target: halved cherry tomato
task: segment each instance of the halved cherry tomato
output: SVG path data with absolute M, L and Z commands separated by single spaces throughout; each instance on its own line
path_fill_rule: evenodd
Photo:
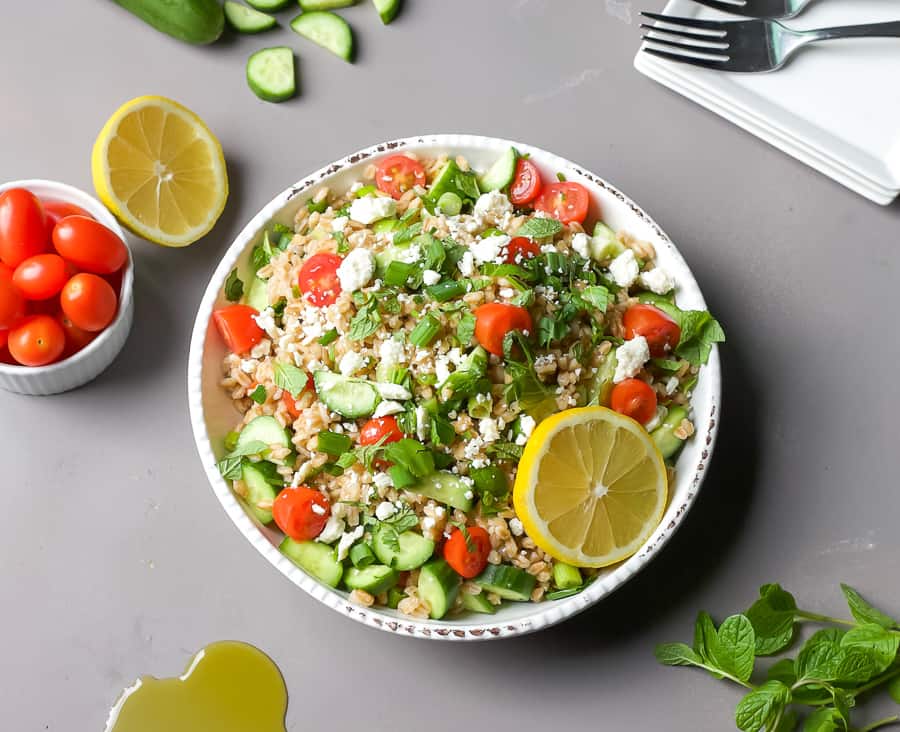
M 93 332 L 102 330 L 110 324 L 115 316 L 118 303 L 116 294 L 110 285 L 98 275 L 87 273 L 79 273 L 66 282 L 60 294 L 60 305 L 66 316 L 78 327 Z
M 425 187 L 426 181 L 426 174 L 424 168 L 419 162 L 401 154 L 394 154 L 380 161 L 376 167 L 375 181 L 378 189 L 398 200 L 407 191 L 417 185 Z
M 57 254 L 41 254 L 28 258 L 18 265 L 13 275 L 13 282 L 23 296 L 30 300 L 44 300 L 54 296 L 61 290 L 69 278 L 70 272 L 64 259 Z
M 529 334 L 533 329 L 533 322 L 530 314 L 525 308 L 505 303 L 494 302 L 483 305 L 477 308 L 474 313 L 476 319 L 475 330 L 476 340 L 489 352 L 499 356 L 503 356 L 503 340 L 507 333 L 513 330 L 519 330 Z
M 65 345 L 65 337 L 62 327 L 53 317 L 46 315 L 34 315 L 26 318 L 8 333 L 8 347 L 11 355 L 19 363 L 26 366 L 43 366 L 55 361 L 62 355 Z
M 301 413 L 292 394 L 288 390 L 283 390 L 282 395 L 282 400 L 288 413 L 296 420 L 300 415 Z M 307 382 L 304 388 L 305 391 L 314 389 L 314 380 L 311 372 L 307 377 Z
M 391 415 L 383 417 L 376 417 L 369 420 L 362 426 L 359 435 L 359 445 L 371 445 L 383 440 L 382 444 L 387 444 L 401 440 L 404 436 L 398 425 L 396 418 Z
M 82 216 L 69 216 L 59 221 L 53 230 L 52 237 L 54 247 L 59 254 L 82 270 L 96 274 L 106 275 L 115 272 L 121 268 L 127 260 L 127 252 L 124 242 L 111 230 L 93 219 Z
M 91 342 L 97 337 L 98 333 L 87 331 L 77 326 L 61 311 L 55 315 L 56 320 L 60 323 L 65 335 L 65 346 L 63 357 L 65 358 L 79 351 Z
M 653 418 L 657 409 L 657 397 L 651 386 L 640 379 L 631 378 L 616 384 L 611 391 L 610 400 L 610 405 L 613 410 L 626 416 L 630 417 L 641 424 L 645 424 Z
M 525 259 L 530 259 L 540 254 L 540 247 L 534 242 L 526 237 L 518 236 L 511 239 L 507 246 L 506 263 L 515 264 L 519 263 Z
M 660 309 L 648 304 L 636 304 L 626 310 L 623 317 L 623 322 L 626 339 L 631 339 L 637 336 L 642 336 L 647 340 L 651 355 L 655 357 L 664 357 L 678 346 L 681 336 L 681 329 L 675 321 Z
M 48 228 L 52 229 L 60 220 L 66 217 L 75 215 L 94 219 L 87 211 L 76 205 L 65 201 L 50 199 L 42 199 L 42 203 L 48 222 Z
M 242 354 L 247 352 L 256 344 L 265 338 L 266 334 L 254 320 L 254 316 L 258 315 L 258 311 L 247 305 L 235 304 L 214 311 L 213 319 L 223 339 L 230 350 L 237 354 Z
M 46 217 L 40 201 L 29 191 L 19 188 L 6 190 L 0 196 L 0 259 L 7 265 L 14 268 L 27 258 L 46 251 L 49 244 L 49 234 Z
M 465 578 L 472 578 L 480 574 L 487 564 L 487 557 L 491 550 L 491 545 L 488 533 L 485 529 L 475 526 L 471 526 L 466 529 L 468 536 L 468 543 L 464 533 L 458 528 L 453 529 L 443 548 L 444 557 L 448 564 L 460 575 Z
M 322 493 L 304 486 L 296 488 L 286 488 L 280 492 L 273 503 L 272 512 L 275 523 L 289 537 L 296 541 L 305 541 L 314 539 L 323 531 L 331 512 L 330 503 Z
M 547 214 L 565 224 L 573 222 L 583 222 L 587 214 L 590 201 L 590 195 L 587 189 L 577 182 L 554 182 L 544 187 L 540 195 L 534 203 L 534 208 Z
M 14 283 L 12 270 L 7 266 L 0 264 L 0 328 L 11 328 L 25 315 L 25 299 Z
M 321 307 L 333 304 L 342 290 L 337 271 L 343 261 L 342 257 L 335 254 L 320 252 L 309 258 L 303 265 L 299 274 L 299 288 L 307 300 L 313 305 Z
M 540 194 L 542 187 L 542 182 L 540 174 L 535 164 L 526 158 L 519 158 L 517 162 L 513 181 L 510 187 L 509 200 L 516 205 L 523 205 L 531 202 Z

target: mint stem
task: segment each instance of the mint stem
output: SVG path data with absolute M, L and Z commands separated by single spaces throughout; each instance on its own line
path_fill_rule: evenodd
M 859 730 L 859 732 L 871 732 L 875 729 L 900 722 L 900 716 L 895 715 L 877 721 Z
M 862 686 L 852 692 L 854 698 L 872 689 L 877 687 L 890 680 L 900 675 L 900 667 L 891 669 Z
M 842 625 L 852 627 L 856 627 L 858 623 L 842 619 L 801 610 L 795 611 L 795 616 L 799 619 L 803 619 L 818 623 Z

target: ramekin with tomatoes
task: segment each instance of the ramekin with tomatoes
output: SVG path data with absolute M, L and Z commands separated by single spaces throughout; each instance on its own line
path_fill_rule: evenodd
M 116 358 L 131 329 L 133 314 L 133 263 L 123 232 L 112 215 L 93 197 L 67 184 L 43 180 L 23 180 L 0 185 L 0 387 L 10 391 L 37 396 L 71 390 L 95 378 Z

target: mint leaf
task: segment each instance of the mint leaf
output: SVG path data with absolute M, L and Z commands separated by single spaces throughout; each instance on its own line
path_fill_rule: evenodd
M 351 340 L 362 340 L 375 333 L 381 325 L 381 317 L 377 308 L 377 301 L 373 299 L 367 304 L 360 308 L 351 320 L 348 332 L 348 338 Z
M 834 709 L 830 707 L 824 707 L 817 710 L 806 719 L 803 728 L 803 732 L 834 732 L 845 729 L 840 714 Z
M 268 449 L 267 445 L 261 441 L 257 440 L 249 442 L 234 450 L 217 463 L 217 467 L 221 473 L 222 477 L 228 480 L 236 480 L 241 478 L 243 458 L 252 455 L 259 455 Z
M 275 385 L 290 393 L 292 397 L 298 398 L 306 387 L 308 382 L 308 375 L 301 369 L 292 364 L 276 361 L 273 368 Z
M 244 289 L 243 281 L 238 276 L 237 268 L 236 268 L 231 271 L 226 280 L 224 287 L 224 293 L 227 300 L 231 302 L 236 302 L 241 299 Z
M 265 403 L 267 396 L 267 391 L 263 385 L 259 384 L 249 396 L 256 403 L 261 405 L 261 404 Z
M 757 732 L 762 729 L 769 727 L 778 717 L 791 699 L 790 689 L 778 681 L 768 681 L 755 690 L 746 695 L 738 705 L 735 714 L 735 720 L 737 727 L 745 732 Z
M 462 347 L 468 347 L 471 343 L 474 334 L 476 321 L 473 313 L 469 312 L 465 312 L 461 314 L 456 333 Z
M 516 233 L 517 236 L 522 236 L 534 239 L 542 239 L 552 237 L 561 231 L 563 227 L 562 223 L 556 219 L 543 217 L 534 217 L 529 219 L 520 227 Z
M 841 648 L 850 651 L 855 650 L 862 651 L 872 667 L 870 677 L 883 672 L 892 664 L 900 647 L 900 635 L 890 632 L 881 626 L 873 623 L 868 623 L 848 631 L 841 640 Z M 840 680 L 854 680 L 842 675 Z M 867 681 L 868 677 L 856 680 Z
M 794 685 L 797 679 L 796 674 L 795 667 L 793 659 L 782 659 L 771 666 L 767 672 L 767 680 L 776 680 L 780 681 L 789 687 Z
M 756 655 L 771 655 L 786 648 L 793 640 L 795 628 L 795 614 L 797 607 L 793 596 L 776 584 L 769 584 L 760 588 L 760 598 L 745 613 L 753 626 L 756 637 Z
M 821 630 L 811 636 L 799 653 L 796 664 L 798 680 L 808 680 L 830 682 L 837 678 L 840 664 L 844 657 L 840 644 L 843 632 L 835 629 Z
M 717 642 L 717 636 L 715 626 L 709 614 L 702 610 L 698 615 L 695 625 L 694 642 L 694 651 L 707 662 L 714 663 L 713 652 Z
M 854 618 L 860 623 L 873 623 L 881 626 L 885 628 L 900 628 L 900 622 L 869 604 L 856 590 L 845 584 L 841 584 L 841 588 L 847 600 L 851 612 Z
M 894 701 L 900 704 L 900 675 L 891 681 L 888 686 L 888 690 L 889 694 Z
M 717 634 L 717 641 L 714 651 L 714 657 L 719 668 L 734 676 L 742 681 L 747 681 L 752 673 L 755 660 L 755 635 L 752 624 L 745 615 L 734 615 L 727 618 L 721 625 Z
M 581 293 L 581 297 L 588 303 L 602 313 L 605 312 L 610 302 L 610 294 L 608 289 L 602 285 L 586 286 Z
M 655 650 L 655 654 L 656 658 L 661 664 L 671 666 L 698 666 L 703 663 L 703 659 L 693 650 L 687 645 L 683 643 L 670 643 L 658 645 Z

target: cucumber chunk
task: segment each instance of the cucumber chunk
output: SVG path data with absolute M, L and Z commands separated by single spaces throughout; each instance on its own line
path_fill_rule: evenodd
M 469 201 L 474 202 L 480 194 L 480 190 L 477 179 L 474 173 L 470 171 L 463 171 L 454 160 L 449 160 L 437 175 L 424 199 L 428 211 L 433 211 L 441 197 L 449 192 L 455 193 L 464 202 Z
M 302 13 L 291 21 L 290 26 L 295 32 L 347 61 L 352 61 L 353 53 L 353 36 L 350 27 L 344 19 L 333 13 L 326 11 L 316 11 Z
M 408 530 L 398 535 L 388 527 L 380 527 L 374 531 L 372 543 L 373 551 L 381 563 L 399 571 L 408 571 L 422 566 L 433 554 L 435 547 L 435 543 L 421 535 Z M 397 535 L 397 545 L 393 544 L 391 540 Z
M 251 55 L 247 61 L 246 72 L 247 83 L 256 96 L 265 101 L 274 102 L 281 102 L 291 98 L 296 92 L 296 88 L 293 51 L 287 47 L 273 47 L 260 50 Z
M 266 281 L 258 277 L 254 276 L 249 285 L 245 299 L 246 304 L 261 312 L 268 306 L 268 298 L 267 285 Z
M 364 380 L 344 376 L 327 371 L 318 371 L 313 374 L 316 391 L 321 401 L 332 411 L 349 418 L 357 418 L 371 415 L 381 400 L 379 393 L 373 384 Z
M 396 587 L 393 587 L 388 590 L 387 605 L 389 608 L 396 609 L 401 601 L 406 597 L 405 592 Z
M 439 471 L 426 476 L 417 484 L 407 489 L 412 492 L 417 493 L 466 512 L 471 510 L 474 498 L 473 489 L 457 476 L 447 471 Z
M 269 523 L 273 520 L 272 509 L 259 508 L 257 504 L 264 502 L 270 503 L 275 500 L 276 496 L 275 488 L 267 479 L 264 473 L 253 464 L 245 464 L 242 468 L 242 479 L 248 491 L 246 498 L 242 498 L 253 516 L 264 525 Z
M 514 148 L 510 147 L 485 173 L 479 180 L 479 186 L 482 191 L 501 190 L 507 187 L 512 182 L 515 175 L 515 171 L 518 158 L 518 153 Z
M 331 587 L 337 587 L 343 574 L 343 565 L 337 561 L 334 549 L 327 545 L 313 541 L 307 541 L 297 542 L 287 536 L 279 546 L 279 550 L 296 565 L 321 582 Z
M 383 24 L 388 24 L 395 18 L 399 11 L 401 4 L 401 0 L 373 0 L 373 4 L 380 17 Z
M 267 415 L 256 417 L 241 430 L 237 440 L 235 450 L 239 450 L 250 443 L 257 441 L 261 442 L 267 446 L 277 445 L 292 449 L 292 445 L 289 434 L 274 417 Z
M 117 4 L 134 14 L 156 29 L 182 41 L 194 44 L 210 44 L 219 38 L 224 28 L 224 13 L 218 0 L 168 0 L 164 3 L 157 0 L 114 0 Z
M 431 619 L 440 619 L 444 617 L 453 605 L 460 588 L 461 580 L 458 574 L 442 559 L 436 559 L 426 564 L 421 568 L 418 583 L 419 597 L 429 605 Z
M 310 12 L 310 11 L 331 10 L 343 8 L 355 5 L 358 0 L 298 0 L 298 3 L 303 11 Z
M 674 435 L 674 431 L 688 415 L 687 410 L 679 405 L 671 408 L 662 423 L 649 434 L 665 460 L 676 454 L 685 442 Z
M 254 8 L 258 10 L 270 12 L 281 10 L 288 6 L 293 0 L 247 0 L 247 3 Z
M 563 590 L 579 587 L 583 584 L 583 579 L 579 570 L 574 566 L 561 562 L 555 562 L 553 569 L 553 574 L 554 582 L 557 588 Z
M 598 221 L 595 225 L 592 238 L 589 244 L 589 253 L 592 259 L 599 262 L 614 258 L 624 251 L 624 247 L 619 241 L 615 233 L 607 226 L 602 222 Z
M 611 392 L 614 385 L 613 381 L 617 364 L 617 358 L 614 350 L 610 350 L 606 355 L 589 382 L 587 400 L 587 406 L 609 406 Z
M 466 592 L 461 592 L 460 597 L 463 608 L 470 611 L 487 614 L 492 614 L 496 613 L 497 606 L 493 605 L 487 598 L 484 592 L 477 595 L 473 595 Z
M 398 572 L 390 567 L 376 564 L 363 568 L 350 567 L 346 570 L 343 580 L 349 590 L 357 589 L 365 591 L 373 595 L 377 595 L 388 590 L 395 585 L 399 577 Z
M 474 581 L 483 591 L 492 592 L 505 599 L 516 601 L 529 601 L 536 582 L 536 578 L 523 570 L 509 565 L 493 565 L 489 564 L 482 573 Z
M 238 32 L 250 34 L 258 33 L 275 27 L 277 23 L 276 19 L 272 16 L 241 4 L 232 0 L 227 0 L 224 4 L 224 14 L 230 25 Z
M 387 218 L 376 221 L 371 225 L 373 233 L 386 233 L 398 230 L 403 226 L 397 218 Z

